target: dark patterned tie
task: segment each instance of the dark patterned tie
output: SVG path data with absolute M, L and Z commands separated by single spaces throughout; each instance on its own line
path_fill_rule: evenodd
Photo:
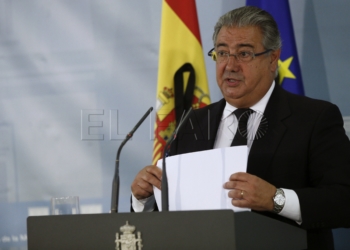
M 234 138 L 231 144 L 231 146 L 236 146 L 247 145 L 247 137 L 248 133 L 247 128 L 247 124 L 250 114 L 254 112 L 253 110 L 246 108 L 239 108 L 241 109 L 236 109 L 233 113 L 236 117 L 238 121 L 236 133 Z

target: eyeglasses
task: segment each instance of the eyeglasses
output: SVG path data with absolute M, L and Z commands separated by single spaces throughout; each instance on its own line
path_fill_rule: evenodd
M 241 50 L 234 54 L 231 54 L 227 51 L 221 50 L 217 51 L 213 50 L 216 48 L 212 48 L 208 53 L 208 56 L 212 57 L 213 60 L 219 63 L 227 63 L 229 59 L 230 56 L 234 56 L 238 62 L 249 62 L 255 58 L 256 57 L 267 53 L 271 51 L 273 50 L 271 49 L 269 49 L 265 51 L 260 53 L 256 53 L 256 55 L 253 51 Z

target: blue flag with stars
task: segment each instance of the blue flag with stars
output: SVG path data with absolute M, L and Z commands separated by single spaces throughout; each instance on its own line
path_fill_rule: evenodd
M 282 48 L 279 63 L 278 77 L 276 78 L 276 82 L 280 84 L 283 88 L 290 92 L 301 95 L 304 95 L 304 92 L 300 68 L 296 46 L 295 41 L 293 26 L 291 17 L 289 4 L 288 0 L 247 0 L 245 5 L 251 6 L 255 6 L 265 10 L 271 14 L 274 18 L 277 23 L 281 35 L 282 41 Z

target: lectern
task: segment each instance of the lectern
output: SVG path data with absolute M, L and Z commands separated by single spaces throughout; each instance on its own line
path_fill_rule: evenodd
M 307 249 L 306 231 L 298 228 L 253 212 L 245 212 L 235 213 L 231 210 L 212 210 L 208 211 L 191 211 L 136 213 L 102 214 L 84 215 L 30 216 L 27 220 L 28 250 L 53 250 L 76 249 L 87 250 L 140 249 L 177 249 L 218 249 L 245 250 L 282 249 L 286 250 Z

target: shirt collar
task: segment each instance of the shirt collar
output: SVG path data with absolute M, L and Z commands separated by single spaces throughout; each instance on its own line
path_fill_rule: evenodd
M 261 99 L 254 105 L 249 108 L 255 111 L 257 111 L 260 113 L 264 113 L 264 111 L 270 98 L 275 85 L 275 81 L 273 81 L 269 89 L 262 99 Z M 233 106 L 226 101 L 226 105 L 222 116 L 222 120 L 226 118 L 234 112 L 237 108 Z

